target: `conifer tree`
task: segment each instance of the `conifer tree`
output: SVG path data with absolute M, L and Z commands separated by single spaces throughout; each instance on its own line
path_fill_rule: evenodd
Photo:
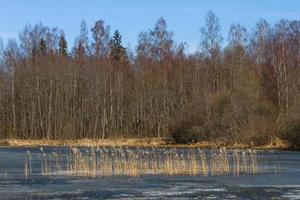
M 114 33 L 113 37 L 110 44 L 111 46 L 110 58 L 113 65 L 117 65 L 121 63 L 126 63 L 128 60 L 128 58 L 126 50 L 127 49 L 122 46 L 122 38 L 119 31 L 117 29 Z
M 46 43 L 44 39 L 41 39 L 39 45 L 39 53 L 41 56 L 45 56 L 47 53 L 47 47 Z
M 59 45 L 59 55 L 63 57 L 66 57 L 67 55 L 68 47 L 67 42 L 63 34 L 60 38 Z

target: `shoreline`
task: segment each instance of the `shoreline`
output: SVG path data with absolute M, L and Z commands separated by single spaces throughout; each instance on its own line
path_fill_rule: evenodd
M 272 144 L 261 145 L 255 146 L 247 144 L 232 144 L 230 145 L 219 142 L 212 142 L 206 141 L 190 144 L 175 144 L 171 139 L 155 138 L 143 138 L 137 139 L 132 138 L 130 139 L 94 139 L 58 140 L 38 140 L 16 139 L 0 139 L 0 147 L 22 148 L 23 147 L 33 148 L 40 147 L 138 147 L 175 148 L 194 148 L 198 147 L 203 148 L 219 148 L 224 147 L 232 149 L 247 149 L 249 148 L 254 149 L 277 150 L 298 150 L 291 146 L 286 142 L 279 139 L 276 139 L 274 143 Z

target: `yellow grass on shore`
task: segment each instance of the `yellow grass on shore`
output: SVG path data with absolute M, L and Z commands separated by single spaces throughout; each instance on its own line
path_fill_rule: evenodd
M 220 142 L 214 142 L 204 141 L 196 143 L 190 144 L 175 144 L 171 139 L 157 138 L 132 138 L 128 139 L 88 139 L 66 140 L 36 140 L 14 139 L 4 139 L 0 140 L 0 146 L 9 147 L 39 147 L 43 146 L 58 147 L 113 147 L 117 146 L 140 147 L 190 147 L 211 148 L 215 148 L 224 147 L 238 149 L 248 148 L 267 149 L 279 149 L 283 150 L 286 149 L 290 149 L 290 146 L 287 142 L 277 138 L 270 144 L 263 145 L 259 146 L 254 146 L 250 144 L 236 144 L 230 145 Z
M 144 139 L 84 139 L 68 140 L 70 139 L 64 140 L 35 140 L 13 139 L 6 139 L 0 140 L 0 146 L 17 147 L 38 147 L 42 146 L 61 147 L 90 147 L 123 146 L 157 146 L 168 145 L 170 141 L 166 139 L 154 138 L 146 138 Z

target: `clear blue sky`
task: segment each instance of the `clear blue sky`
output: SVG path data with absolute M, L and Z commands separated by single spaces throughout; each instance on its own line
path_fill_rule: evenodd
M 249 31 L 260 18 L 264 18 L 272 24 L 282 18 L 293 20 L 300 20 L 300 0 L 204 0 L 102 0 L 1 0 L 0 23 L 0 37 L 5 42 L 10 38 L 18 38 L 18 33 L 23 29 L 26 24 L 34 24 L 40 22 L 50 27 L 57 26 L 65 31 L 68 41 L 73 43 L 75 37 L 78 35 L 80 22 L 84 19 L 90 28 L 96 20 L 102 19 L 111 26 L 111 30 L 119 29 L 123 37 L 123 42 L 126 47 L 129 43 L 133 49 L 137 42 L 137 36 L 139 32 L 153 27 L 156 20 L 160 17 L 164 17 L 168 24 L 169 29 L 175 33 L 175 39 L 178 41 L 186 41 L 190 46 L 190 50 L 194 50 L 198 47 L 199 41 L 199 28 L 203 26 L 205 13 L 211 10 L 219 17 L 223 36 L 226 38 L 231 23 L 238 22 L 245 26 Z

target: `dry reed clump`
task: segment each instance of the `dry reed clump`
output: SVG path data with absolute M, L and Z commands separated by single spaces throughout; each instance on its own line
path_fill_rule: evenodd
M 27 151 L 24 163 L 24 173 L 25 179 L 28 179 L 30 174 L 32 174 L 31 158 L 31 156 L 30 151 Z
M 41 158 L 41 173 L 46 176 L 55 175 L 84 176 L 90 177 L 107 176 L 137 176 L 147 174 L 160 175 L 209 175 L 232 174 L 236 175 L 264 173 L 273 172 L 277 172 L 277 168 L 273 162 L 269 162 L 270 156 L 258 154 L 256 150 L 228 150 L 225 148 L 205 150 L 198 148 L 130 148 L 128 147 L 98 148 L 70 148 L 63 152 L 59 152 L 45 153 L 41 148 L 40 160 Z M 28 158 L 26 158 L 24 174 L 27 179 L 29 175 L 29 170 Z

